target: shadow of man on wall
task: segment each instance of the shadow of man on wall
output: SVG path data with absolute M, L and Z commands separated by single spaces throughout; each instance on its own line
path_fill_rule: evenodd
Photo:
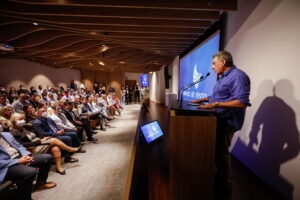
M 296 115 L 293 109 L 286 102 L 292 102 L 298 108 L 299 104 L 293 96 L 293 86 L 289 80 L 280 80 L 275 85 L 273 89 L 273 96 L 269 96 L 265 98 L 259 107 L 254 117 L 251 131 L 249 135 L 250 139 L 249 146 L 245 145 L 239 138 L 232 151 L 233 154 L 239 154 L 247 164 L 246 165 L 265 181 L 274 187 L 277 191 L 281 191 L 283 196 L 288 199 L 292 199 L 294 187 L 290 182 L 280 175 L 280 166 L 284 163 L 298 155 L 300 146 L 299 141 L 299 133 L 296 122 Z M 259 134 L 261 128 L 261 139 L 259 144 Z M 258 153 L 252 149 L 258 146 Z

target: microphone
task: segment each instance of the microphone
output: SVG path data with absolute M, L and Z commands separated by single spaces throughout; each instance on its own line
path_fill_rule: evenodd
M 197 84 L 198 83 L 199 83 L 206 79 L 210 74 L 210 72 L 208 72 L 205 77 L 201 76 L 198 80 L 192 83 L 191 83 L 188 85 L 184 87 L 179 90 L 180 94 L 180 108 L 182 108 L 183 94 L 184 91 L 189 88 Z

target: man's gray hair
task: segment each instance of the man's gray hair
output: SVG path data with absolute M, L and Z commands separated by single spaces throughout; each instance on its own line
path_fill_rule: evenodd
M 214 58 L 216 57 L 220 60 L 224 59 L 226 63 L 225 62 L 225 66 L 229 66 L 229 67 L 233 66 L 233 61 L 232 56 L 229 52 L 225 51 L 219 51 L 219 52 L 213 55 L 213 59 Z

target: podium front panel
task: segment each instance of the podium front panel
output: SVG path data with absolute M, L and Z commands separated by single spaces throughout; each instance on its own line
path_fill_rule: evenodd
M 170 200 L 195 199 L 212 199 L 213 189 L 214 158 L 215 150 L 216 125 L 217 119 L 213 116 L 188 116 L 176 115 L 175 111 L 171 110 L 170 131 Z

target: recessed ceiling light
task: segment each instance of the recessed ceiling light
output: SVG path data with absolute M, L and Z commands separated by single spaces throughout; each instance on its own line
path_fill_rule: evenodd
M 35 22 L 34 21 L 33 25 L 38 26 L 39 24 Z
M 99 61 L 99 64 L 103 66 L 106 65 L 101 61 Z
M 119 63 L 123 64 L 126 62 L 122 61 Z
M 107 50 L 109 48 L 107 46 L 103 46 L 102 51 L 103 52 Z

